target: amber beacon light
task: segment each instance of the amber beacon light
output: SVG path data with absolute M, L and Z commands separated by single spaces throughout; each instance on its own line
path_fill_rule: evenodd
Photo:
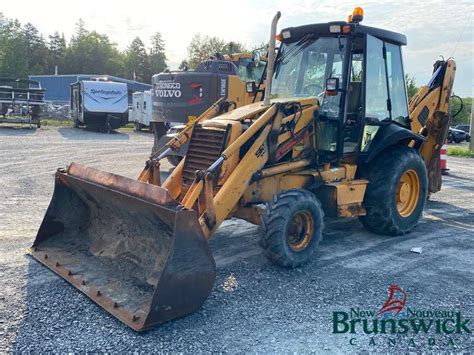
M 350 16 L 351 22 L 360 22 L 363 20 L 364 12 L 362 8 L 360 7 L 355 7 L 353 11 L 352 16 Z

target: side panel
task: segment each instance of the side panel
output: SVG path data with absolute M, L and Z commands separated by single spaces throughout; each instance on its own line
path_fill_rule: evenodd
M 121 113 L 125 113 L 128 109 L 128 94 L 127 85 L 123 83 L 92 81 L 83 81 L 83 87 L 84 109 L 90 112 Z

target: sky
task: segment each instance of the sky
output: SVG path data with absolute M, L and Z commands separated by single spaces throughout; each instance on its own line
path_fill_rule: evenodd
M 326 0 L 239 0 L 234 2 L 211 0 L 188 1 L 180 0 L 169 1 L 91 0 L 70 1 L 58 0 L 24 0 L 20 2 L 3 0 L 0 10 L 6 17 L 19 19 L 22 23 L 31 22 L 46 36 L 57 30 L 69 39 L 79 18 L 85 21 L 87 29 L 106 34 L 121 49 L 125 49 L 137 35 L 148 45 L 153 33 L 160 31 L 165 41 L 166 52 L 171 69 L 175 69 L 186 56 L 189 43 L 196 33 L 219 37 L 227 41 L 239 41 L 250 47 L 268 41 L 271 19 L 278 10 L 282 13 L 278 28 L 346 19 L 356 5 L 364 8 L 364 24 L 403 33 L 408 37 L 408 45 L 403 49 L 405 72 L 415 77 L 417 85 L 428 83 L 432 70 L 432 65 L 441 55 L 445 58 L 454 57 L 457 63 L 457 74 L 454 87 L 455 94 L 462 96 L 473 96 L 474 48 L 474 31 L 473 20 L 474 0 L 399 0 L 395 1 L 373 0 L 356 1 Z

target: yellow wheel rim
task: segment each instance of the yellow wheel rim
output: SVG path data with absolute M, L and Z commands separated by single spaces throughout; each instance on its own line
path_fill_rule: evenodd
M 408 170 L 402 175 L 398 184 L 396 196 L 397 209 L 399 213 L 402 217 L 409 217 L 415 210 L 418 202 L 420 190 L 420 183 L 418 175 L 415 170 Z
M 308 246 L 311 241 L 313 237 L 314 229 L 314 224 L 312 216 L 308 211 L 300 211 L 294 215 L 290 224 L 288 231 L 288 243 L 291 249 L 297 252 L 304 250 Z

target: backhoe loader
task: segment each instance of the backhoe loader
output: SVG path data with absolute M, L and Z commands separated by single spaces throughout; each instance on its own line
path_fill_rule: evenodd
M 272 20 L 264 100 L 233 109 L 219 100 L 186 126 L 174 139 L 148 160 L 137 181 L 74 163 L 56 172 L 54 194 L 31 250 L 36 259 L 65 279 L 113 315 L 138 332 L 197 310 L 211 293 L 217 268 L 207 242 L 224 220 L 235 216 L 261 226 L 261 242 L 265 257 L 281 267 L 297 267 L 310 259 L 322 237 L 324 215 L 347 218 L 358 217 L 370 232 L 395 236 L 410 232 L 419 223 L 428 193 L 440 190 L 439 151 L 449 126 L 448 105 L 456 68 L 453 59 L 437 62 L 431 81 L 421 89 L 408 106 L 400 46 L 406 45 L 406 37 L 398 33 L 362 25 L 363 10 L 357 7 L 349 20 L 287 28 L 275 35 L 280 12 Z M 160 180 L 160 159 L 189 140 L 189 147 L 185 157 L 166 180 Z

